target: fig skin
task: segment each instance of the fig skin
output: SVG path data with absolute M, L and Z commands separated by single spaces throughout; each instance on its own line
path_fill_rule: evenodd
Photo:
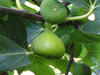
M 63 22 L 67 14 L 67 13 L 66 9 L 62 3 L 57 0 L 43 0 L 42 4 L 41 2 L 40 11 L 41 15 L 46 22 L 53 24 L 58 24 Z
M 63 42 L 55 35 L 56 34 L 51 31 L 52 30 L 47 29 L 45 30 L 36 37 L 33 41 L 32 45 L 32 49 L 34 52 L 34 53 L 47 58 L 51 58 L 55 59 L 56 58 L 60 58 L 64 55 L 65 51 L 65 48 Z
M 91 75 L 91 70 L 86 64 L 80 63 L 74 63 L 74 66 L 73 75 Z

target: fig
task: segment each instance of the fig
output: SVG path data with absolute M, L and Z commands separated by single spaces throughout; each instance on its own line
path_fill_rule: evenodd
M 71 9 L 71 14 L 70 12 L 71 16 L 81 16 L 87 13 L 88 11 L 88 9 L 82 8 L 75 5 L 73 5 Z M 80 24 L 80 25 L 85 23 L 88 19 L 88 17 L 86 17 L 86 18 L 78 20 L 75 21 L 76 24 Z
M 64 21 L 64 20 L 66 16 L 66 9 L 62 3 L 57 0 L 43 0 L 42 4 L 41 2 L 40 11 L 41 15 L 45 21 L 50 23 L 53 24 L 58 24 Z
M 73 75 L 91 75 L 91 70 L 86 64 L 80 63 L 74 63 L 74 66 Z
M 48 58 L 54 58 L 52 59 L 60 58 L 64 55 L 65 51 L 65 48 L 63 43 L 56 34 L 51 31 L 53 30 L 47 29 L 46 29 L 41 33 L 33 40 L 32 47 L 33 52 L 38 55 Z

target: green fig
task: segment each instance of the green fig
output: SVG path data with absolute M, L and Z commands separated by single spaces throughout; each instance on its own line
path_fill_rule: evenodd
M 32 45 L 32 49 L 34 52 L 34 53 L 44 57 L 51 58 L 55 58 L 53 59 L 57 58 L 61 58 L 64 54 L 65 52 L 65 48 L 63 42 L 57 37 L 55 33 L 53 33 L 50 29 L 46 29 L 36 37 L 33 41 Z
M 66 9 L 62 3 L 57 0 L 43 0 L 42 4 L 41 2 L 40 11 L 41 15 L 45 21 L 50 23 L 53 24 L 58 24 L 64 21 L 64 20 L 66 16 Z
M 88 9 L 82 8 L 75 5 L 73 5 L 71 9 L 71 13 L 70 11 L 72 17 L 73 16 L 81 16 L 87 13 L 88 11 Z M 80 24 L 80 25 L 85 23 L 88 19 L 88 17 L 86 17 L 86 18 L 75 21 L 76 24 Z
M 73 75 L 91 75 L 91 70 L 86 64 L 80 63 L 74 63 L 74 66 Z

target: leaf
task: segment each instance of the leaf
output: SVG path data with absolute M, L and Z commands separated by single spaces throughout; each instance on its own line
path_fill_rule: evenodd
M 26 3 L 24 2 L 28 0 L 21 0 L 21 4 L 22 4 Z
M 18 69 L 19 74 L 23 71 L 25 71 L 30 70 L 30 71 L 35 73 L 35 75 L 42 75 L 40 74 L 47 75 L 55 75 L 55 74 L 52 68 L 48 67 L 50 66 L 44 63 L 47 61 L 43 58 L 36 55 L 31 55 L 30 57 L 30 61 L 33 63 L 25 67 Z
M 8 19 L 9 20 L 5 21 L 0 20 L 0 34 L 1 34 L 8 38 L 22 47 L 26 49 L 28 48 L 27 43 L 27 33 L 25 29 L 25 25 L 24 25 L 22 20 L 20 20 L 22 19 L 18 17 L 13 15 L 9 15 L 8 18 Z
M 66 26 L 60 26 L 55 33 L 56 33 L 58 37 L 60 37 L 66 34 L 70 34 L 73 30 L 74 32 L 74 27 L 73 26 L 69 26 L 65 25 Z
M 95 64 L 94 65 L 99 64 L 100 66 L 100 63 L 97 61 L 94 63 L 94 62 L 93 58 L 97 60 L 98 60 L 100 60 L 100 43 L 99 42 L 95 42 L 93 43 L 89 43 L 85 44 L 85 46 L 87 50 L 87 56 L 83 59 L 83 63 L 84 62 L 89 65 L 93 64 L 91 65 Z M 85 61 L 89 60 L 88 61 L 88 62 Z
M 19 46 L 9 39 L 1 35 L 0 36 L 0 70 L 13 70 L 19 67 L 22 67 L 27 65 L 30 64 L 30 63 L 28 59 L 29 54 L 28 54 L 27 50 L 24 49 Z
M 79 57 L 79 56 L 81 53 L 82 49 L 82 45 L 80 44 L 75 44 L 74 46 L 74 50 L 73 57 Z M 66 46 L 66 53 L 70 55 L 71 51 L 71 44 L 73 43 L 70 43 L 70 44 Z
M 2 6 L 10 8 L 11 6 L 10 2 L 8 1 L 10 0 L 0 0 L 0 6 Z
M 68 60 L 65 58 L 61 59 L 54 59 L 48 60 L 48 64 L 49 64 L 53 66 L 61 71 L 61 73 L 65 73 L 66 71 L 66 69 L 68 65 Z
M 18 69 L 19 74 L 21 74 L 22 71 L 26 71 L 29 70 L 35 73 L 36 75 L 41 75 L 41 71 L 43 75 L 50 75 L 51 74 L 51 75 L 55 75 L 53 69 L 50 67 L 50 65 L 55 67 L 55 68 L 59 69 L 62 73 L 65 73 L 66 72 L 66 68 L 67 68 L 68 60 L 66 58 L 62 58 L 62 59 L 48 59 L 34 54 L 30 56 L 30 60 L 33 63 L 25 67 L 21 68 Z M 46 69 L 48 69 L 46 70 Z M 47 71 L 47 70 L 49 70 Z
M 36 36 L 42 31 L 42 29 L 41 25 L 39 25 L 36 21 L 29 19 L 23 19 L 23 23 L 25 24 L 27 32 L 27 38 L 28 44 L 31 44 Z
M 96 34 L 89 33 L 83 32 L 79 30 L 75 30 L 77 31 L 72 32 L 70 35 L 71 42 L 76 43 L 83 43 L 96 42 L 100 42 L 100 35 Z
M 14 75 L 14 71 L 7 71 L 8 73 L 8 75 Z
M 78 6 L 86 8 L 89 8 L 90 4 L 90 1 L 93 3 L 91 4 L 93 4 L 95 0 L 64 0 L 64 1 L 69 2 Z M 97 0 L 97 4 L 95 5 L 100 4 L 100 0 Z
M 96 20 L 94 21 L 89 21 L 84 24 L 81 30 L 84 32 L 88 33 L 99 34 L 100 34 L 100 20 Z
M 95 14 L 95 20 L 100 20 L 100 12 L 99 14 L 100 10 L 100 7 L 97 7 L 94 11 L 93 13 Z

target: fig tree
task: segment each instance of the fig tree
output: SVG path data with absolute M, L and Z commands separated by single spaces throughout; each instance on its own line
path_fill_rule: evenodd
M 64 20 L 66 16 L 66 9 L 62 3 L 57 0 L 43 0 L 42 4 L 41 2 L 40 11 L 41 15 L 45 21 L 50 23 L 53 24 L 58 24 L 64 21 Z
M 34 52 L 34 53 L 39 55 L 42 56 L 49 58 L 59 58 L 63 56 L 65 52 L 65 48 L 63 42 L 57 37 L 55 33 L 51 32 L 53 31 L 49 29 L 47 27 L 43 32 L 38 35 L 33 41 L 32 45 L 32 49 Z

